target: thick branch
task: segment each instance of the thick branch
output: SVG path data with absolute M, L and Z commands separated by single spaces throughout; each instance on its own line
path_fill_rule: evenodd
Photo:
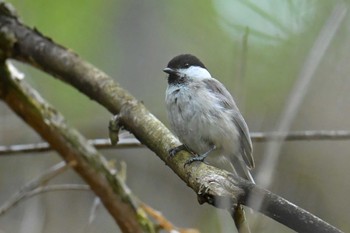
M 14 58 L 35 66 L 70 84 L 92 99 L 104 106 L 113 114 L 119 114 L 121 122 L 125 128 L 131 132 L 144 144 L 157 154 L 182 180 L 198 194 L 200 203 L 206 202 L 218 206 L 222 203 L 242 203 L 253 206 L 245 201 L 249 194 L 262 198 L 266 208 L 262 211 L 270 217 L 294 229 L 304 232 L 340 232 L 340 231 L 312 215 L 281 198 L 273 199 L 276 195 L 267 195 L 267 191 L 256 188 L 242 179 L 222 170 L 207 165 L 203 163 L 197 163 L 184 167 L 183 165 L 191 155 L 186 152 L 180 152 L 173 158 L 168 157 L 168 150 L 179 144 L 177 140 L 161 122 L 157 119 L 137 100 L 105 74 L 90 64 L 82 60 L 75 54 L 41 35 L 39 32 L 32 30 L 18 22 L 15 18 L 2 14 L 0 18 L 0 36 L 2 40 L 0 47 L 3 56 Z M 295 209 L 299 210 L 306 218 L 316 220 L 307 222 L 301 221 L 300 216 L 289 214 L 290 219 L 284 219 L 280 213 Z M 48 141 L 54 147 L 54 141 Z
M 144 230 L 138 221 L 137 209 L 129 195 L 129 190 L 125 188 L 125 184 L 110 169 L 107 162 L 96 150 L 92 145 L 75 130 L 67 126 L 62 115 L 61 115 L 41 98 L 39 94 L 29 87 L 26 83 L 11 76 L 5 65 L 0 66 L 0 97 L 27 123 L 31 126 L 46 140 L 50 143 L 51 147 L 58 151 L 64 160 L 70 164 L 74 164 L 73 167 L 90 186 L 93 191 L 98 195 L 106 208 L 119 225 L 123 232 L 142 232 Z
M 244 180 L 242 180 L 241 183 L 247 183 L 242 185 L 242 186 L 249 195 L 249 203 L 245 203 L 245 204 L 258 211 L 268 216 L 273 216 L 272 218 L 286 226 L 298 232 L 306 232 L 329 233 L 342 232 L 340 230 L 325 222 L 321 219 L 301 208 L 279 196 L 269 191 L 254 185 L 248 183 Z M 261 205 L 259 205 L 259 201 L 261 201 Z

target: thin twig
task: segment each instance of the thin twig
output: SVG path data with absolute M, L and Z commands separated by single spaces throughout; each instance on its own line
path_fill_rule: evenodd
M 287 133 L 279 132 L 266 132 L 268 133 L 260 132 L 255 132 L 251 133 L 251 135 L 252 141 L 257 142 L 265 142 L 277 140 L 278 141 L 312 141 L 327 140 L 331 141 L 340 140 L 349 140 L 350 138 L 350 131 L 348 130 L 309 130 L 305 131 L 292 131 L 286 134 Z
M 37 177 L 33 179 L 21 188 L 18 192 L 11 196 L 9 200 L 8 200 L 1 206 L 0 207 L 0 216 L 2 215 L 21 200 L 24 198 L 31 192 L 37 188 L 43 185 L 58 175 L 62 173 L 68 169 L 69 167 L 65 162 L 61 162 L 53 166 L 43 173 Z
M 0 146 L 0 155 L 7 155 L 32 153 L 45 152 L 52 150 L 51 146 L 46 142 L 39 142 L 41 143 L 26 144 L 22 144 L 6 146 Z M 99 149 L 112 149 L 119 148 L 117 149 L 126 148 L 132 148 L 143 147 L 143 145 L 135 138 L 120 138 L 118 144 L 115 146 L 111 145 L 110 141 L 107 137 L 103 139 L 97 139 L 89 140 L 89 143 Z
M 26 195 L 26 199 L 27 198 L 43 193 L 47 192 L 62 191 L 91 191 L 91 189 L 89 185 L 81 184 L 51 184 L 53 185 L 41 186 L 39 187 L 30 192 Z
M 92 207 L 91 208 L 89 217 L 88 226 L 91 225 L 96 218 L 96 214 L 98 207 L 102 204 L 99 198 L 97 197 L 95 197 L 93 201 Z
M 143 210 L 149 215 L 153 217 L 159 225 L 161 229 L 162 229 L 169 232 L 188 233 L 200 233 L 200 231 L 196 229 L 188 228 L 180 228 L 176 227 L 167 219 L 158 211 L 149 206 L 144 203 L 141 203 L 140 205 Z
M 241 44 L 239 54 L 240 52 L 240 57 L 239 62 L 237 68 L 235 93 L 237 93 L 237 97 L 239 98 L 241 105 L 240 103 L 240 108 L 244 113 L 245 101 L 245 95 L 246 91 L 244 90 L 246 79 L 247 62 L 248 50 L 248 40 L 250 31 L 250 27 L 246 27 L 244 31 L 244 33 L 241 40 Z
M 16 194 L 7 201 L 4 205 L 0 207 L 0 216 L 4 214 L 8 211 L 13 207 L 14 207 L 22 201 L 37 195 L 40 194 L 47 192 L 62 191 L 91 191 L 90 187 L 88 185 L 76 184 L 58 184 L 54 185 L 40 186 L 30 191 L 24 192 L 19 195 L 18 196 L 19 193 Z
M 346 130 L 308 130 L 306 131 L 292 131 L 287 134 L 280 132 L 253 132 L 250 134 L 253 142 L 266 142 L 275 140 L 277 141 L 281 140 L 286 141 L 312 141 L 327 140 L 331 141 L 342 140 L 350 140 L 350 131 Z M 39 142 L 41 143 L 23 144 L 14 145 L 6 146 L 0 146 L 0 156 L 4 156 L 13 155 L 19 154 L 24 155 L 32 153 L 45 152 L 52 150 L 49 144 L 45 142 Z M 111 145 L 109 138 L 93 139 L 89 140 L 90 144 L 94 146 L 99 149 L 117 149 L 134 148 L 145 147 L 135 138 L 132 137 L 128 138 L 120 138 L 117 145 Z

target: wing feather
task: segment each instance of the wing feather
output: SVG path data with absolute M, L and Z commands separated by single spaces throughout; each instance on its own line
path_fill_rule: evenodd
M 233 98 L 224 85 L 217 80 L 213 78 L 203 80 L 207 87 L 211 92 L 216 94 L 218 98 L 221 102 L 222 106 L 228 109 L 233 111 L 232 121 L 233 121 L 239 131 L 240 135 L 241 145 L 241 151 L 242 157 L 248 168 L 254 168 L 255 165 L 252 154 L 253 153 L 252 144 L 250 136 L 248 127 L 244 119 L 234 101 Z

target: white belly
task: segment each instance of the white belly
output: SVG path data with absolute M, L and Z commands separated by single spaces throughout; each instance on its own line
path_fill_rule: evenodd
M 198 89 L 194 91 L 189 92 L 185 87 L 180 89 L 176 87 L 167 88 L 166 103 L 168 111 L 168 116 L 172 129 L 182 143 L 198 154 L 206 153 L 214 144 L 217 149 L 215 154 L 219 154 L 228 156 L 237 155 L 239 152 L 239 134 L 235 125 L 231 118 L 234 114 L 230 114 L 229 110 L 223 108 L 218 104 L 216 99 L 212 97 L 210 92 Z

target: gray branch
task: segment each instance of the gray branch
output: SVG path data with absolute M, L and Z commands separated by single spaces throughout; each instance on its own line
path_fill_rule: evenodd
M 253 142 L 266 142 L 274 140 L 293 141 L 313 141 L 326 140 L 333 141 L 346 140 L 350 140 L 350 131 L 344 130 L 310 130 L 306 131 L 293 131 L 286 134 L 281 133 L 277 132 L 251 132 L 251 138 Z M 20 155 L 32 153 L 45 152 L 52 150 L 51 146 L 46 142 L 39 142 L 41 143 L 23 144 L 4 146 L 0 146 L 0 156 L 4 156 L 20 154 Z M 91 139 L 89 143 L 98 149 L 119 149 L 132 148 L 145 147 L 137 139 L 133 137 L 125 138 L 120 137 L 117 145 L 112 145 L 109 138 Z
M 0 156 L 12 155 L 19 154 L 25 154 L 42 152 L 46 152 L 52 150 L 52 149 L 49 143 L 45 142 L 39 142 L 41 143 L 26 144 L 22 144 L 6 146 L 0 146 Z M 96 139 L 88 140 L 89 143 L 93 146 L 99 149 L 113 149 L 130 148 L 145 147 L 135 138 L 120 138 L 118 144 L 114 146 L 115 145 L 111 145 L 110 141 L 107 137 L 103 139 Z

